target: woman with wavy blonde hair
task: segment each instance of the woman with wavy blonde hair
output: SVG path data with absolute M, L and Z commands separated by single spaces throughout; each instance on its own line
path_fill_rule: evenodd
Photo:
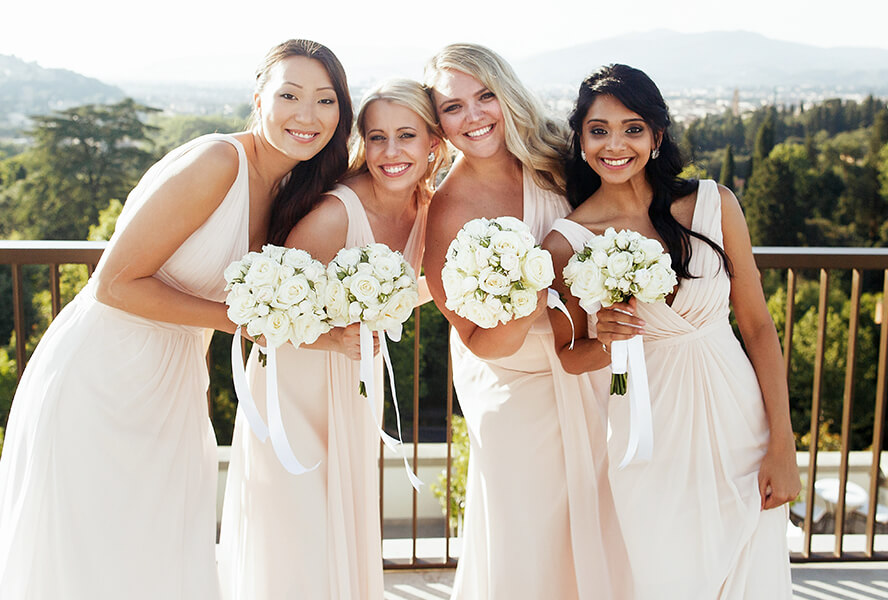
M 598 403 L 580 398 L 579 379 L 564 372 L 554 351 L 554 337 L 546 315 L 546 291 L 539 293 L 537 310 L 531 315 L 486 330 L 446 309 L 441 273 L 447 248 L 466 222 L 481 217 L 513 216 L 526 222 L 538 243 L 547 235 L 553 222 L 571 210 L 564 196 L 563 160 L 567 153 L 567 136 L 517 78 L 509 65 L 491 50 L 474 44 L 453 44 L 440 51 L 426 66 L 426 79 L 444 135 L 461 153 L 431 203 L 424 267 L 434 301 L 455 330 L 451 343 L 455 387 L 468 428 L 471 450 L 468 472 L 464 540 L 454 586 L 453 599 L 623 599 L 631 596 L 628 564 L 607 479 L 605 418 Z
M 316 470 L 294 477 L 280 464 L 270 444 L 257 441 L 239 412 L 233 439 L 220 542 L 220 569 L 224 598 L 240 600 L 296 598 L 351 600 L 383 600 L 378 464 L 379 432 L 365 398 L 359 395 L 359 327 L 355 324 L 330 331 L 308 347 L 283 346 L 278 350 L 280 399 L 284 427 L 302 464 L 320 464 Z M 341 183 L 322 196 L 317 206 L 291 229 L 285 245 L 306 250 L 317 259 L 328 263 L 340 249 L 380 242 L 402 253 L 418 274 L 421 265 L 427 213 L 437 171 L 448 160 L 428 95 L 419 83 L 403 79 L 384 82 L 364 96 L 356 121 L 357 142 L 353 147 L 351 167 Z M 261 414 L 265 412 L 265 377 L 253 354 L 248 364 L 249 383 Z M 382 414 L 382 364 L 377 360 L 378 381 L 376 414 Z

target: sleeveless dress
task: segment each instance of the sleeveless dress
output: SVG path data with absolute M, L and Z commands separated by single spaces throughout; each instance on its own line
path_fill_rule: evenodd
M 671 307 L 664 303 L 652 304 L 638 303 L 637 313 L 646 323 L 644 345 L 650 388 L 653 424 L 653 457 L 649 463 L 631 464 L 621 470 L 616 466 L 626 449 L 629 426 L 628 402 L 616 396 L 610 400 L 610 476 L 619 519 L 635 576 L 636 600 L 779 600 L 792 598 L 786 531 L 787 506 L 761 512 L 757 476 L 770 437 L 761 391 L 754 370 L 729 323 L 731 283 L 717 254 L 703 242 L 692 237 L 692 257 L 689 270 L 697 279 L 682 280 Z M 722 245 L 721 199 L 715 181 L 700 181 L 691 229 Z M 552 226 L 569 241 L 576 252 L 593 234 L 574 221 L 560 220 Z M 599 394 L 607 396 L 611 371 L 607 368 L 589 374 Z M 590 337 L 594 337 L 595 315 L 590 316 Z
M 462 551 L 456 572 L 452 599 L 464 600 L 625 599 L 631 584 L 626 556 L 616 519 L 607 476 L 605 397 L 597 400 L 591 393 L 581 397 L 581 385 L 589 385 L 585 379 L 565 373 L 554 350 L 554 340 L 547 314 L 534 323 L 521 348 L 509 357 L 485 361 L 471 353 L 456 334 L 451 335 L 454 384 L 469 434 L 470 445 Z M 571 211 L 563 196 L 538 188 L 526 169 L 523 178 L 523 218 L 539 243 L 547 234 L 553 221 Z
M 103 304 L 95 299 L 95 281 L 91 280 L 51 323 L 28 364 L 14 398 L 0 468 L 0 589 L 3 600 L 130 600 L 215 600 L 218 596 L 215 557 L 216 444 L 207 409 L 208 374 L 205 357 L 210 330 L 150 320 Z M 214 301 L 225 300 L 223 269 L 248 251 L 249 185 L 246 156 L 240 142 L 231 136 L 215 134 L 198 138 L 174 150 L 149 170 L 129 196 L 117 224 L 117 235 L 123 232 L 149 196 L 165 179 L 177 159 L 200 144 L 223 140 L 236 147 L 239 159 L 238 177 L 219 206 L 153 276 L 177 290 Z
M 283 422 L 297 458 L 308 467 L 320 461 L 318 469 L 296 476 L 284 471 L 269 442 L 258 441 L 240 410 L 237 415 L 223 509 L 219 561 L 223 598 L 232 600 L 293 599 L 383 600 L 383 579 L 379 499 L 379 433 L 373 423 L 366 399 L 359 394 L 359 363 L 338 352 L 307 349 L 285 344 L 277 349 L 280 402 Z M 362 246 L 374 242 L 373 233 L 360 199 L 350 188 L 340 185 L 329 193 L 342 201 L 348 216 L 346 247 Z M 416 219 L 403 253 L 418 275 L 423 253 L 428 202 L 419 204 Z M 266 421 L 265 374 L 253 351 L 247 365 L 249 385 L 260 413 Z M 382 360 L 377 356 L 377 414 L 382 415 Z

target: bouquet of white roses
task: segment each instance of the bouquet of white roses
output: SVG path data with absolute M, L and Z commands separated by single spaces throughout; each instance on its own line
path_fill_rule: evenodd
M 403 323 L 409 318 L 418 302 L 418 286 L 414 270 L 401 254 L 380 243 L 372 243 L 366 246 L 341 249 L 327 267 L 326 309 L 331 325 L 338 326 L 360 323 L 360 344 L 361 348 L 359 392 L 366 398 L 375 423 L 384 442 L 392 449 L 401 443 L 400 417 L 392 368 L 386 342 L 386 334 L 394 341 L 400 340 Z M 381 429 L 375 398 L 375 374 L 373 366 L 373 332 L 379 332 L 380 350 L 389 375 L 390 386 L 396 417 L 399 439 L 395 440 Z M 410 468 L 402 451 L 405 468 L 412 484 L 418 491 L 422 483 Z
M 293 453 L 284 431 L 277 390 L 276 357 L 275 349 L 288 341 L 296 345 L 314 343 L 320 335 L 331 329 L 325 308 L 325 297 L 327 278 L 325 267 L 303 250 L 265 245 L 260 253 L 250 252 L 241 259 L 230 264 L 224 272 L 228 294 L 226 300 L 228 317 L 238 326 L 232 341 L 232 372 L 238 403 L 253 431 L 262 442 L 270 436 L 276 454 L 284 467 L 291 473 L 298 474 L 311 470 L 300 463 Z M 241 351 L 240 330 L 243 325 L 253 338 L 264 337 L 266 344 L 264 356 L 260 351 L 260 361 L 266 366 L 268 427 L 264 422 L 255 405 L 247 383 Z
M 492 328 L 498 324 L 529 315 L 537 308 L 537 291 L 548 288 L 554 278 L 551 255 L 537 244 L 527 225 L 519 219 L 505 216 L 493 219 L 479 218 L 466 223 L 449 246 L 442 272 L 442 281 L 445 291 L 447 308 L 483 328 Z
M 418 300 L 418 288 L 415 273 L 410 265 L 399 252 L 392 251 L 385 244 L 375 243 L 363 247 L 347 248 L 339 251 L 327 268 L 328 282 L 325 297 L 326 309 L 331 325 L 342 326 L 359 321 L 371 331 L 386 331 L 399 337 L 401 326 L 410 316 Z
M 671 258 L 658 241 L 629 230 L 616 231 L 609 227 L 603 235 L 595 235 L 587 242 L 582 250 L 571 257 L 563 272 L 565 282 L 584 310 L 593 314 L 601 306 L 607 307 L 634 297 L 639 301 L 649 303 L 662 302 L 677 284 L 676 274 L 671 266 Z M 629 447 L 621 467 L 629 463 L 637 448 L 641 458 L 649 458 L 652 445 L 649 392 L 641 336 L 630 339 L 614 341 L 611 346 L 611 394 L 623 395 L 627 393 L 627 375 L 632 378 L 632 401 L 630 412 L 633 423 Z
M 277 347 L 288 341 L 296 345 L 313 342 L 330 329 L 325 308 L 326 271 L 323 265 L 304 250 L 265 245 L 261 253 L 251 252 L 238 261 L 232 263 L 223 271 L 226 281 L 228 316 L 235 324 L 246 327 L 247 333 L 255 338 L 263 335 L 269 347 Z

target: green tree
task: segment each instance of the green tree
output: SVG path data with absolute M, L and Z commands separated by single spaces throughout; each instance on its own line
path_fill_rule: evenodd
M 721 169 L 719 179 L 719 183 L 727 187 L 732 190 L 734 189 L 735 165 L 732 145 L 728 144 L 725 149 L 725 157 Z
M 755 168 L 756 164 L 768 157 L 775 144 L 775 120 L 772 112 L 768 112 L 767 116 L 758 128 L 755 139 L 753 155 L 753 171 Z
M 743 205 L 753 245 L 771 245 L 786 246 L 799 245 L 802 241 L 806 218 L 811 212 L 806 204 L 813 193 L 814 182 L 804 148 L 799 145 L 782 144 L 775 147 L 769 156 L 757 161 L 752 174 L 744 190 Z

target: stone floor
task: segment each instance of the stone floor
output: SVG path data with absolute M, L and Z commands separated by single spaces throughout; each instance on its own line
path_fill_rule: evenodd
M 794 600 L 888 600 L 888 563 L 810 563 L 792 565 Z M 425 570 L 421 571 L 386 571 L 385 576 L 385 600 L 447 600 L 452 590 L 454 570 Z

